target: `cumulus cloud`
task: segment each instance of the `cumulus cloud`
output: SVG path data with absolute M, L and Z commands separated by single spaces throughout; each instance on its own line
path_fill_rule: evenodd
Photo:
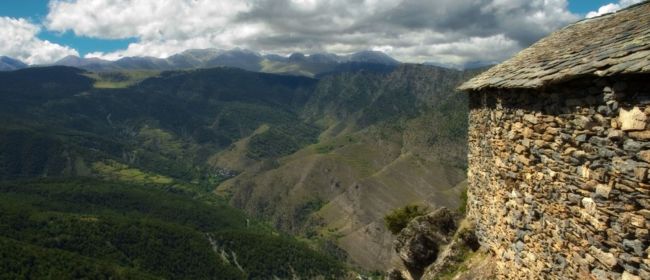
M 641 2 L 645 0 L 621 0 L 617 3 L 609 3 L 600 7 L 597 11 L 592 11 L 588 13 L 587 12 L 586 18 L 591 18 L 599 16 L 606 14 L 615 12 L 621 9 L 629 6 L 635 4 L 636 4 Z
M 114 59 L 124 56 L 148 56 L 165 57 L 189 48 L 204 48 L 216 46 L 227 48 L 235 47 L 240 38 L 253 36 L 259 31 L 254 24 L 239 25 L 231 23 L 236 15 L 250 6 L 247 2 L 236 0 L 117 0 L 113 1 L 97 0 L 82 0 L 70 1 L 52 0 L 49 4 L 49 11 L 44 24 L 50 30 L 62 32 L 71 31 L 76 35 L 104 39 L 138 38 L 138 43 L 130 44 L 128 49 L 109 54 L 94 53 L 89 56 L 103 56 Z
M 93 53 L 88 56 L 116 59 L 125 56 L 147 56 L 165 57 L 190 48 L 228 48 L 238 47 L 267 52 L 286 54 L 297 51 L 309 53 L 320 52 L 348 53 L 368 49 L 382 50 L 403 61 L 414 62 L 432 61 L 459 64 L 474 61 L 501 61 L 556 29 L 576 20 L 578 16 L 567 11 L 567 0 L 441 0 L 437 1 L 423 0 L 218 0 L 50 0 L 50 9 L 44 24 L 48 29 L 62 32 L 71 31 L 80 36 L 109 39 L 136 38 L 126 49 L 110 53 Z
M 36 37 L 40 31 L 40 27 L 22 18 L 18 18 L 0 17 L 0 45 L 0 54 L 19 59 L 29 64 L 33 64 L 50 63 L 69 55 L 79 55 L 76 51 L 68 47 L 52 43 L 46 40 L 41 40 Z

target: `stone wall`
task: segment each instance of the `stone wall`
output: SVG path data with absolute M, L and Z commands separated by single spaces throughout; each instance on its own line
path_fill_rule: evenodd
M 650 217 L 650 184 L 648 174 L 650 163 L 650 76 L 639 76 L 615 79 L 584 79 L 564 83 L 557 87 L 540 90 L 488 90 L 470 93 L 469 167 L 468 216 L 476 223 L 478 236 L 482 244 L 490 249 L 498 260 L 497 271 L 501 278 L 524 279 L 650 279 L 649 239 Z

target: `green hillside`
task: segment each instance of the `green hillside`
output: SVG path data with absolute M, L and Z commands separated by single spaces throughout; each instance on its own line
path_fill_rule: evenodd
M 364 271 L 380 269 L 395 256 L 391 249 L 392 238 L 380 219 L 390 210 L 415 202 L 433 206 L 458 207 L 465 171 L 466 97 L 454 92 L 454 87 L 473 73 L 412 64 L 374 69 L 352 68 L 315 78 L 256 73 L 232 68 L 217 68 L 186 71 L 94 73 L 68 67 L 33 68 L 0 74 L 0 148 L 1 250 L 10 278 L 42 276 L 48 278 L 91 276 L 111 278 L 268 278 L 265 276 L 313 278 L 341 278 L 349 272 L 343 260 Z M 11 255 L 7 252 L 21 247 L 24 254 Z M 65 259 L 75 259 L 69 266 L 61 262 Z
M 97 89 L 88 74 L 74 68 L 52 67 L 0 73 L 0 79 L 6 86 L 0 89 L 0 104 L 5 107 L 1 112 L 0 147 L 3 152 L 0 158 L 0 178 L 16 178 L 38 176 L 74 175 L 83 172 L 76 169 L 81 165 L 89 166 L 102 159 L 110 159 L 146 170 L 189 181 L 205 175 L 208 171 L 204 169 L 207 156 L 228 147 L 232 143 L 249 135 L 263 123 L 287 130 L 300 132 L 291 136 L 295 138 L 288 150 L 279 153 L 285 154 L 314 141 L 315 132 L 312 126 L 299 119 L 298 112 L 317 82 L 313 79 L 246 72 L 242 70 L 221 68 L 186 72 L 166 72 L 124 89 Z M 260 146 L 273 145 L 273 134 L 255 142 Z M 260 153 L 258 157 L 271 156 Z
M 305 96 L 315 84 L 314 80 L 253 73 L 234 69 L 217 69 L 187 72 L 169 72 L 120 89 L 97 88 L 92 75 L 73 68 L 55 67 L 0 73 L 0 79 L 6 86 L 0 89 L 1 112 L 0 143 L 0 257 L 3 267 L 1 278 L 70 278 L 257 279 L 271 276 L 338 279 L 347 273 L 345 267 L 338 261 L 249 217 L 210 192 L 215 184 L 233 175 L 226 171 L 213 169 L 205 163 L 207 157 L 250 133 L 263 124 L 281 127 L 285 130 L 305 130 L 305 136 L 291 135 L 296 140 L 291 149 L 297 149 L 314 141 L 318 131 L 299 120 L 296 109 L 305 102 Z M 275 155 L 259 154 L 258 158 Z
M 0 186 L 0 253 L 4 268 L 0 278 L 43 277 L 47 278 L 90 277 L 192 279 L 233 279 L 254 278 L 264 275 L 287 276 L 290 270 L 297 275 L 308 276 L 322 275 L 328 278 L 336 278 L 344 274 L 344 268 L 333 259 L 317 253 L 290 237 L 279 237 L 271 229 L 249 220 L 244 214 L 213 197 L 193 198 L 180 190 L 166 190 L 156 185 L 142 185 L 110 182 L 91 179 L 73 179 L 67 178 L 4 182 Z M 248 247 L 223 245 L 224 240 L 252 245 Z M 234 265 L 232 260 L 237 256 L 246 256 L 246 260 Z M 275 265 L 258 266 L 266 260 L 273 260 Z M 59 256 L 75 260 L 69 263 L 59 261 Z M 301 259 L 283 253 L 293 250 Z M 12 255 L 10 250 L 18 250 L 22 254 Z M 255 257 L 247 256 L 254 249 Z M 217 242 L 210 236 L 219 236 Z

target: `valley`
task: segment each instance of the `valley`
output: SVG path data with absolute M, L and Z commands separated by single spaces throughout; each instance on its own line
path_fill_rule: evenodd
M 254 164 L 238 164 L 219 159 L 241 159 L 241 148 L 225 151 L 216 156 L 216 165 L 238 171 L 240 175 L 220 185 L 216 190 L 230 197 L 234 205 L 273 223 L 277 227 L 292 233 L 332 242 L 344 250 L 348 260 L 366 269 L 379 270 L 389 265 L 396 256 L 392 249 L 393 238 L 383 224 L 383 218 L 389 210 L 411 203 L 415 203 L 435 208 L 443 206 L 456 210 L 460 205 L 460 195 L 465 174 L 465 148 L 466 110 L 464 97 L 452 91 L 454 84 L 472 73 L 422 66 L 410 65 L 401 67 L 390 73 L 348 73 L 322 79 L 301 114 L 303 118 L 319 125 L 323 129 L 318 142 L 271 163 L 264 161 Z
M 184 279 L 313 280 L 616 279 L 631 280 L 650 279 L 650 79 L 650 0 L 580 1 L 575 0 L 483 1 L 183 0 L 38 0 L 0 2 L 0 279 Z
M 128 186 L 148 192 L 183 196 L 186 202 L 220 206 L 214 221 L 236 220 L 235 225 L 199 229 L 182 221 L 159 217 L 163 222 L 188 229 L 202 248 L 209 244 L 221 250 L 224 271 L 249 278 L 256 273 L 269 273 L 276 267 L 259 255 L 247 255 L 247 260 L 268 271 L 257 271 L 233 260 L 228 250 L 241 259 L 248 242 L 218 241 L 218 237 L 261 239 L 272 253 L 287 245 L 296 249 L 291 258 L 306 254 L 301 260 L 319 263 L 318 270 L 297 271 L 303 261 L 291 265 L 296 275 L 335 275 L 346 270 L 382 271 L 397 258 L 391 247 L 394 238 L 383 225 L 383 217 L 392 209 L 413 203 L 433 207 L 459 208 L 465 174 L 466 96 L 455 93 L 454 88 L 478 71 L 461 71 L 422 65 L 404 65 L 385 67 L 368 64 L 315 78 L 260 73 L 225 67 L 161 72 L 149 71 L 94 72 L 61 66 L 26 69 L 0 73 L 0 78 L 7 86 L 0 90 L 3 126 L 0 130 L 0 177 L 11 186 L 7 192 L 13 195 L 24 187 L 27 196 L 33 190 L 66 190 L 75 198 L 80 186 L 91 191 L 106 185 L 106 191 Z M 19 239 L 5 233 L 9 245 L 33 248 L 35 254 L 48 254 L 49 250 L 62 250 L 88 258 L 85 264 L 107 274 L 138 266 L 107 255 L 87 255 L 88 251 Z M 37 211 L 54 211 L 65 220 L 76 215 L 104 220 L 94 212 L 94 199 L 86 209 L 33 208 Z M 155 277 L 172 273 L 142 267 L 132 271 Z M 258 230 L 241 225 L 259 224 L 265 234 L 249 235 Z M 118 206 L 110 205 L 106 219 L 111 219 Z M 112 236 L 97 235 L 98 240 L 114 240 Z M 80 225 L 71 225 L 71 231 L 81 230 Z M 288 271 L 280 270 L 273 275 L 287 275 Z M 102 260 L 102 266 L 97 269 L 96 260 Z M 278 234 L 287 237 L 276 242 Z

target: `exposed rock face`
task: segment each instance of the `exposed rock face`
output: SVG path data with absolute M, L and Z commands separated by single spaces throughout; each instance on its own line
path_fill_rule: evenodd
M 438 255 L 441 246 L 449 243 L 457 227 L 452 214 L 448 209 L 443 207 L 427 215 L 416 218 L 407 225 L 398 235 L 394 246 L 396 251 L 409 271 L 411 278 L 416 279 L 420 278 L 425 268 L 435 261 Z M 400 278 L 391 278 L 395 280 Z
M 449 274 L 457 271 L 460 265 L 467 260 L 467 258 L 470 252 L 476 251 L 481 247 L 474 233 L 474 229 L 469 227 L 465 227 L 459 229 L 450 243 L 442 249 L 436 261 L 425 269 L 422 279 L 438 279 L 442 275 Z
M 408 272 L 405 272 L 395 268 L 392 269 L 387 272 L 387 279 L 390 280 L 413 280 Z
M 435 212 L 415 219 L 399 234 L 395 243 L 395 248 L 407 270 L 393 269 L 389 270 L 387 274 L 389 280 L 420 280 L 447 279 L 451 277 L 463 279 L 492 279 L 494 275 L 492 267 L 493 259 L 480 245 L 476 236 L 473 224 L 462 220 L 458 226 L 452 214 L 444 207 Z
M 650 182 L 648 178 L 650 141 L 650 84 L 647 76 L 599 80 L 583 79 L 563 83 L 561 87 L 548 87 L 541 90 L 486 90 L 470 94 L 469 168 L 468 216 L 475 221 L 480 242 L 496 255 L 498 279 L 536 279 L 540 278 L 579 279 L 650 279 Z

